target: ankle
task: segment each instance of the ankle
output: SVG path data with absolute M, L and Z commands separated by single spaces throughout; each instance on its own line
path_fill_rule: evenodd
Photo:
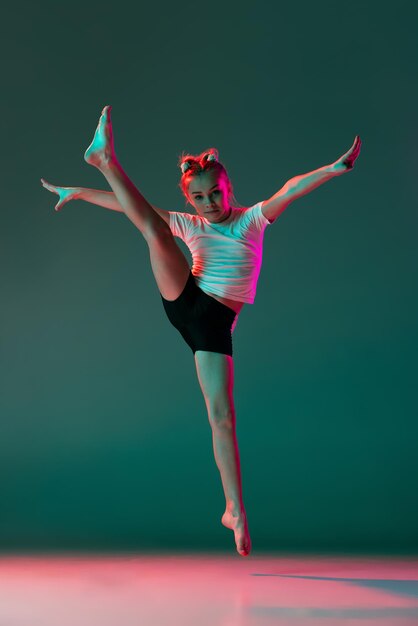
M 243 503 L 239 503 L 229 502 L 226 505 L 226 511 L 235 517 L 239 517 L 245 515 L 245 511 Z

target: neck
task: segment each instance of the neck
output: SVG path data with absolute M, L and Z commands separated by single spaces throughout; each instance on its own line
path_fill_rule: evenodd
M 220 220 L 222 221 L 217 223 L 220 223 L 224 221 L 230 217 L 232 211 L 232 207 L 230 207 L 228 215 L 222 220 Z

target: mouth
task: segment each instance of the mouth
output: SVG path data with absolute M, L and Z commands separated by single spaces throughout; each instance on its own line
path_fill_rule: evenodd
M 218 212 L 218 210 L 214 210 L 210 211 L 207 211 L 206 214 L 208 214 Z

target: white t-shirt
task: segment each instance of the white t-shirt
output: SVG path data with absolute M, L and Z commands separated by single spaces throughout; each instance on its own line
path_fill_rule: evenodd
M 233 207 L 230 216 L 219 224 L 211 222 L 206 218 L 193 214 L 170 211 L 170 228 L 174 236 L 178 237 L 184 241 L 190 250 L 193 261 L 192 272 L 199 287 L 205 292 L 252 304 L 255 298 L 257 283 L 262 263 L 262 250 L 265 227 L 271 223 L 261 211 L 262 200 L 249 208 L 239 208 Z

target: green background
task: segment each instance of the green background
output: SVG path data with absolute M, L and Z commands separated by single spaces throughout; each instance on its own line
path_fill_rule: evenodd
M 116 152 L 123 167 L 147 199 L 160 208 L 190 212 L 179 189 L 178 154 L 216 147 L 231 177 L 238 202 L 247 207 L 274 194 L 290 177 L 330 164 L 348 150 L 358 133 L 364 145 L 353 172 L 328 182 L 291 205 L 265 233 L 263 262 L 255 304 L 243 308 L 234 334 L 235 402 L 245 501 L 254 550 L 416 551 L 418 546 L 417 441 L 417 154 L 416 5 L 412 2 L 381 3 L 347 2 L 254 3 L 246 0 L 223 3 L 71 2 L 9 5 L 3 15 L 2 128 L 1 326 L 0 543 L 1 550 L 73 549 L 144 550 L 231 549 L 232 534 L 220 524 L 225 499 L 213 454 L 211 431 L 191 352 L 165 317 L 144 239 L 125 215 L 79 201 L 54 212 L 57 197 L 41 187 L 40 177 L 59 185 L 109 189 L 103 175 L 82 160 L 104 105 L 111 103 Z

